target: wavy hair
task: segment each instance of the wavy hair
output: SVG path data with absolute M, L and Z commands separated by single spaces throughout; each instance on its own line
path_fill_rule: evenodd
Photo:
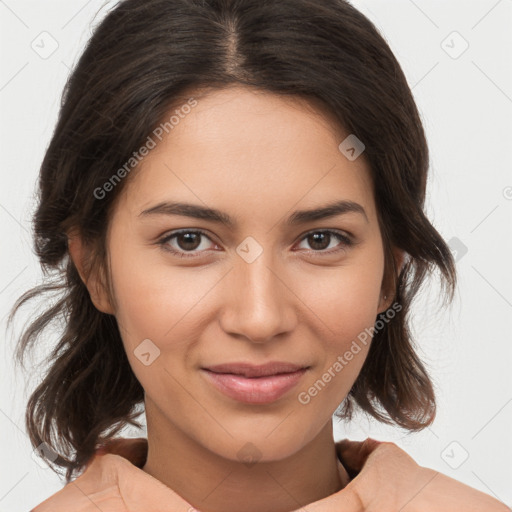
M 211 91 L 236 83 L 281 95 L 302 97 L 323 105 L 345 131 L 356 135 L 366 146 L 364 154 L 370 168 L 385 253 L 385 280 L 388 292 L 401 307 L 383 329 L 376 330 L 365 363 L 337 415 L 349 421 L 356 407 L 383 422 L 417 432 L 433 422 L 436 411 L 434 386 L 416 352 L 409 326 L 410 305 L 428 274 L 439 269 L 444 297 L 452 301 L 456 283 L 455 265 L 450 249 L 423 212 L 430 157 L 422 123 L 403 71 L 382 35 L 368 18 L 344 0 L 120 0 L 99 23 L 65 84 L 58 120 L 40 168 L 37 205 L 33 220 L 35 250 L 46 276 L 42 284 L 24 293 L 15 303 L 9 322 L 21 306 L 37 297 L 57 293 L 57 300 L 28 324 L 17 339 L 16 360 L 20 364 L 42 334 L 57 319 L 63 326 L 48 357 L 44 377 L 29 398 L 24 421 L 33 447 L 44 444 L 57 455 L 42 454 L 55 472 L 65 467 L 67 483 L 83 468 L 99 445 L 106 442 L 128 424 L 135 424 L 145 395 L 129 364 L 115 317 L 97 310 L 68 252 L 68 233 L 75 229 L 94 249 L 88 268 L 107 269 L 106 234 L 112 208 L 131 175 L 120 182 L 103 198 L 94 193 L 123 165 L 186 94 L 200 90 Z M 401 248 L 407 255 L 404 266 L 396 268 L 391 247 Z

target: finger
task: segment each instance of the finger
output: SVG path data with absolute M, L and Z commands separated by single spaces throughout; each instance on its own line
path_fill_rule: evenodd
M 349 472 L 359 472 L 363 466 L 367 458 L 370 454 L 382 442 L 368 437 L 365 441 L 352 441 L 345 438 L 337 443 L 338 449 L 338 453 L 343 464 Z

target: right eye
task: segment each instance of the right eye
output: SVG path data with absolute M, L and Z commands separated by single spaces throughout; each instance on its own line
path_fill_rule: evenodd
M 190 257 L 197 257 L 197 254 L 194 254 L 197 248 L 201 246 L 201 238 L 206 238 L 211 241 L 211 240 L 204 231 L 200 230 L 183 229 L 177 232 L 172 232 L 166 235 L 158 241 L 158 244 L 162 246 L 163 249 L 172 253 L 179 257 L 185 258 Z M 169 242 L 176 241 L 174 246 Z

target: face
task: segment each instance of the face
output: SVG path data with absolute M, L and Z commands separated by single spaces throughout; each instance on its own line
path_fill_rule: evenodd
M 205 448 L 233 461 L 246 441 L 260 449 L 262 461 L 285 458 L 315 438 L 325 427 L 353 384 L 367 356 L 370 340 L 362 344 L 360 334 L 373 327 L 377 314 L 389 305 L 383 302 L 384 255 L 369 171 L 363 155 L 350 162 L 337 147 L 349 133 L 343 133 L 327 115 L 318 113 L 303 101 L 239 87 L 230 87 L 199 98 L 141 163 L 122 192 L 111 217 L 108 234 L 109 267 L 114 296 L 112 308 L 118 322 L 130 364 L 145 391 L 146 408 Z M 217 378 L 204 368 L 231 363 L 264 364 L 277 361 L 308 368 L 293 374 L 262 378 L 225 375 Z M 295 212 L 319 209 L 344 201 L 346 206 L 331 216 L 299 215 Z M 206 208 L 222 213 L 216 217 L 177 210 L 173 203 L 192 204 L 196 212 Z

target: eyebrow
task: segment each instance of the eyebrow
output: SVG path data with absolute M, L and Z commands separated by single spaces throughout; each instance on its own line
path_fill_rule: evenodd
M 175 215 L 189 217 L 208 221 L 220 224 L 232 229 L 236 226 L 236 221 L 226 213 L 219 210 L 188 203 L 176 202 L 162 202 L 154 206 L 140 212 L 139 216 L 160 215 Z M 369 222 L 365 209 L 358 203 L 347 200 L 342 200 L 317 208 L 296 211 L 285 220 L 285 224 L 289 226 L 294 226 L 308 223 L 314 221 L 330 218 L 349 213 L 356 213 L 360 214 Z

